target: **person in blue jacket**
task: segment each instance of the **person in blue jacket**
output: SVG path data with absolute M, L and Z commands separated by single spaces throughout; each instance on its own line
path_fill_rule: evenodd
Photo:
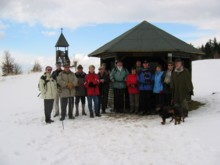
M 140 72 L 138 76 L 138 81 L 140 94 L 139 105 L 139 111 L 140 115 L 149 114 L 150 114 L 151 103 L 151 99 L 153 87 L 154 75 L 150 72 L 149 68 L 149 64 L 147 60 L 144 60 L 143 64 L 143 68 Z
M 163 83 L 162 81 L 164 72 L 162 71 L 162 67 L 159 63 L 156 67 L 156 70 L 154 78 L 154 83 L 153 92 L 155 95 L 156 111 L 158 111 L 161 107 L 163 104 Z

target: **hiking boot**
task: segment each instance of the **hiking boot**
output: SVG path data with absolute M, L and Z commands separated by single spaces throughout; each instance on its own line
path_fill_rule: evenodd
M 59 115 L 59 114 L 55 114 L 54 117 L 60 116 Z
M 55 121 L 50 119 L 50 120 L 48 121 L 53 122 Z
M 75 116 L 78 117 L 79 115 L 79 104 L 75 104 L 76 110 Z
M 85 112 L 85 104 L 82 104 L 82 115 L 86 116 L 87 114 Z
M 60 120 L 61 121 L 65 120 L 65 117 L 61 117 Z
M 94 114 L 92 113 L 90 113 L 90 118 L 94 118 Z
M 47 123 L 45 124 L 51 124 L 51 121 L 49 120 L 44 121 Z
M 101 117 L 100 113 L 99 113 L 95 115 L 98 117 Z
M 75 117 L 71 116 L 70 115 L 69 119 L 75 119 Z

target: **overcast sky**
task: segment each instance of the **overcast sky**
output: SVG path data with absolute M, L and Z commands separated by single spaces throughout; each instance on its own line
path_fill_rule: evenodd
M 220 0 L 214 0 L 204 1 L 198 0 L 177 0 L 173 1 L 169 0 L 61 0 L 0 0 L 0 56 L 5 50 L 9 50 L 14 57 L 19 58 L 21 62 L 28 63 L 32 62 L 37 58 L 43 61 L 55 58 L 55 50 L 54 46 L 60 34 L 60 28 L 63 27 L 65 36 L 70 45 L 70 56 L 78 55 L 86 55 L 112 39 L 136 25 L 144 20 L 149 22 L 187 42 L 192 44 L 196 47 L 204 43 L 209 39 L 216 37 L 220 40 Z

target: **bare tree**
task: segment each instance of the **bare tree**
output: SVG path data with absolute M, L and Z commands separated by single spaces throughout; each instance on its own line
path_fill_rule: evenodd
M 13 59 L 8 51 L 5 51 L 3 55 L 2 64 L 2 71 L 3 75 L 9 75 L 14 73 L 14 57 Z
M 14 73 L 15 75 L 22 74 L 22 69 L 20 65 L 16 63 L 14 65 Z
M 34 65 L 31 71 L 34 72 L 41 72 L 42 71 L 42 67 L 38 61 L 35 61 Z

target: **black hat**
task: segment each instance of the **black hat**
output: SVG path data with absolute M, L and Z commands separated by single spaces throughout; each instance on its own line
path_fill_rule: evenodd
M 146 60 L 144 60 L 143 63 L 150 63 Z
M 167 65 L 168 64 L 169 64 L 173 65 L 173 61 L 168 61 Z
M 120 60 L 116 60 L 116 64 L 119 63 L 124 63 Z
M 77 69 L 83 69 L 82 65 L 78 65 Z
M 177 58 L 176 60 L 175 58 L 175 62 L 184 62 L 179 58 Z
M 70 64 L 67 62 L 62 65 L 65 67 L 70 67 Z

